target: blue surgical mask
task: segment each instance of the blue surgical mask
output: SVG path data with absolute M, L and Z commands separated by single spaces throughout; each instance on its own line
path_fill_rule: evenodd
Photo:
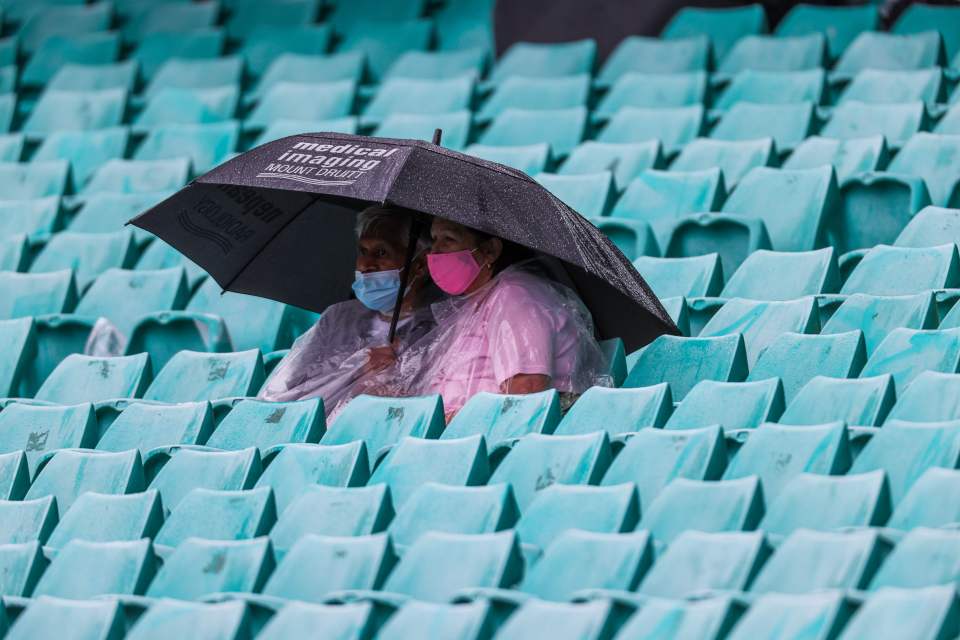
M 388 313 L 394 308 L 400 287 L 400 269 L 365 273 L 355 272 L 355 279 L 352 288 L 358 300 L 369 309 L 377 312 Z

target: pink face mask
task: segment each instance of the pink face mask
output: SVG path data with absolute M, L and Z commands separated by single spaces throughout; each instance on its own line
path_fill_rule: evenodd
M 455 252 L 434 254 L 434 253 L 427 254 L 428 270 L 433 280 L 441 290 L 451 295 L 459 295 L 468 289 L 481 271 L 482 267 L 473 256 L 473 250 L 464 250 Z

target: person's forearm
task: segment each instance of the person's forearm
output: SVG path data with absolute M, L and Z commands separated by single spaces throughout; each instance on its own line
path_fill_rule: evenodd
M 501 386 L 503 393 L 514 394 L 527 394 L 540 392 L 551 388 L 551 380 L 550 376 L 539 374 L 518 374 L 504 382 Z

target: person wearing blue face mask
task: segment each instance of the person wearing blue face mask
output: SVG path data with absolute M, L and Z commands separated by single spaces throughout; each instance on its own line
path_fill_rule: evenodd
M 357 255 L 353 285 L 354 299 L 331 305 L 313 327 L 296 340 L 289 353 L 276 367 L 258 397 L 269 401 L 286 401 L 323 397 L 328 417 L 332 417 L 351 398 L 362 390 L 364 379 L 392 364 L 398 352 L 427 333 L 434 325 L 429 306 L 438 295 L 429 278 L 425 262 L 431 241 L 426 228 L 418 242 L 394 344 L 388 344 L 389 325 L 400 284 L 412 219 L 408 212 L 373 205 L 357 215 Z

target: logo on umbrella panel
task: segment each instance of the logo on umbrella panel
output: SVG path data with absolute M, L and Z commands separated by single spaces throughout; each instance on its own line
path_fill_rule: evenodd
M 380 158 L 388 157 L 396 152 L 397 148 L 365 147 L 353 144 L 335 145 L 305 142 L 298 142 L 278 157 L 276 161 L 269 164 L 257 177 L 262 178 L 280 178 L 320 186 L 342 186 L 351 185 L 358 179 L 381 164 Z

